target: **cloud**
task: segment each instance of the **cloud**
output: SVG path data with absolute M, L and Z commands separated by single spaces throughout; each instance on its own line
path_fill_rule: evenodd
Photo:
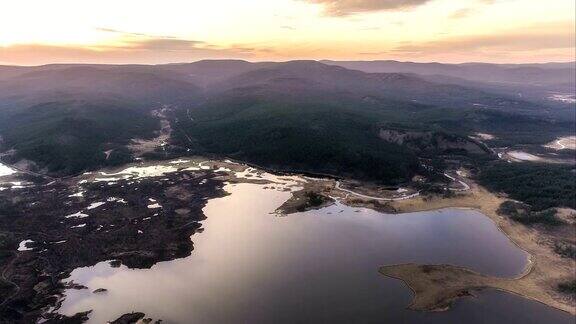
M 527 31 L 523 33 L 498 34 L 449 38 L 431 42 L 404 44 L 391 50 L 398 53 L 428 53 L 473 51 L 490 50 L 519 51 L 550 49 L 559 49 L 574 48 L 574 33 L 569 29 L 555 33 L 542 33 Z
M 128 32 L 110 28 L 104 28 L 100 27 L 95 29 L 98 31 L 109 33 L 120 34 L 129 36 L 144 37 L 149 37 L 151 36 L 143 33 Z
M 256 46 L 244 44 L 232 44 L 228 46 L 219 46 L 199 40 L 187 39 L 164 35 L 160 36 L 101 27 L 95 29 L 101 32 L 115 34 L 114 42 L 92 45 L 77 45 L 17 44 L 0 47 L 0 64 L 12 64 L 35 65 L 51 63 L 154 63 L 187 62 L 203 59 L 223 59 L 227 58 L 244 59 L 252 57 L 258 53 L 270 53 L 275 51 L 268 47 Z
M 124 41 L 123 45 L 112 46 L 112 48 L 120 49 L 135 50 L 166 51 L 188 51 L 196 49 L 202 49 L 205 43 L 202 41 L 181 39 L 171 38 L 148 38 L 150 39 L 132 40 Z
M 99 27 L 95 29 L 101 32 L 117 34 L 119 36 L 123 38 L 153 38 L 172 39 L 176 39 L 178 38 L 174 36 L 164 35 L 159 36 L 143 33 L 135 32 L 131 32 L 110 28 L 103 27 Z
M 503 31 L 497 34 L 463 36 L 442 38 L 437 40 L 424 42 L 405 42 L 399 43 L 388 50 L 357 53 L 358 55 L 369 56 L 376 58 L 384 57 L 404 60 L 409 59 L 429 61 L 431 60 L 450 61 L 454 62 L 475 60 L 480 61 L 527 61 L 573 60 L 576 40 L 573 23 L 552 23 L 524 27 L 520 30 Z
M 400 10 L 419 6 L 433 0 L 303 0 L 312 3 L 324 5 L 326 13 L 331 16 L 343 16 L 365 12 L 388 10 Z
M 454 19 L 458 19 L 465 18 L 471 15 L 474 11 L 473 9 L 469 8 L 463 8 L 453 12 L 449 17 L 449 18 Z
M 52 63 L 154 63 L 187 62 L 203 59 L 219 59 L 230 58 L 245 59 L 253 56 L 260 49 L 251 47 L 234 46 L 230 47 L 220 47 L 202 42 L 177 39 L 147 39 L 127 41 L 117 45 L 81 46 L 60 46 L 41 44 L 19 44 L 2 47 L 0 45 L 0 64 L 38 65 Z
M 473 15 L 483 11 L 495 4 L 505 2 L 511 0 L 476 0 L 476 2 L 471 1 L 471 3 L 466 3 L 470 7 L 466 7 L 456 10 L 449 15 L 448 18 L 453 19 L 459 19 L 466 18 Z

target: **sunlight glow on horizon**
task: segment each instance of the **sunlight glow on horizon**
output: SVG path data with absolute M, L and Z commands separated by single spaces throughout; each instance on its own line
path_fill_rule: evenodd
M 250 60 L 335 59 L 367 60 L 384 59 L 454 62 L 478 61 L 491 62 L 524 62 L 573 61 L 575 56 L 574 26 L 576 5 L 574 1 L 560 0 L 537 1 L 523 0 L 422 0 L 423 4 L 409 8 L 355 12 L 351 4 L 361 3 L 374 6 L 379 0 L 246 0 L 242 1 L 226 0 L 198 1 L 170 0 L 77 1 L 73 0 L 5 0 L 0 6 L 0 64 L 40 64 L 58 62 L 133 63 L 161 63 L 190 61 L 213 58 L 238 58 Z M 344 14 L 335 16 L 326 11 L 329 5 L 343 10 Z

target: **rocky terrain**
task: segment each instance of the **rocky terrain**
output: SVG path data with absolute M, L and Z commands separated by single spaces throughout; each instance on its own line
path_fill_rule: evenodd
M 141 177 L 89 175 L 54 181 L 35 179 L 21 188 L 13 188 L 0 191 L 1 287 L 0 322 L 33 322 L 48 311 L 47 307 L 57 305 L 63 288 L 61 282 L 74 268 L 92 265 L 98 262 L 109 260 L 117 265 L 123 264 L 131 268 L 148 268 L 158 262 L 188 256 L 193 248 L 190 236 L 201 228 L 199 221 L 205 218 L 202 209 L 207 199 L 223 195 L 222 182 L 215 179 L 214 173 L 199 169 L 194 172 L 158 173 Z M 44 319 L 63 321 L 64 317 L 48 312 Z

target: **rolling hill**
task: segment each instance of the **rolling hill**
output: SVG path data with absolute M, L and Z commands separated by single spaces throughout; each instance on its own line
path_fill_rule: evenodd
M 190 149 L 193 153 L 232 157 L 276 169 L 304 171 L 367 179 L 393 184 L 408 180 L 419 169 L 418 158 L 444 154 L 482 154 L 477 149 L 469 149 L 467 136 L 477 132 L 491 133 L 497 137 L 494 143 L 500 145 L 526 144 L 548 141 L 558 135 L 572 132 L 573 115 L 568 111 L 555 112 L 556 107 L 518 97 L 511 88 L 497 89 L 494 84 L 458 78 L 463 74 L 449 71 L 464 69 L 460 65 L 435 68 L 434 73 L 443 72 L 443 76 L 417 75 L 409 63 L 402 72 L 370 73 L 315 61 L 270 62 L 256 63 L 223 60 L 161 65 L 53 65 L 37 67 L 0 67 L 0 130 L 3 151 L 11 152 L 13 161 L 22 158 L 36 162 L 41 171 L 57 174 L 71 174 L 106 164 L 103 151 L 116 150 L 122 153 L 119 161 L 130 161 L 130 152 L 124 147 L 131 138 L 152 137 L 160 124 L 151 112 L 162 104 L 173 106 L 170 116 L 173 129 L 172 146 Z M 385 134 L 415 134 L 411 145 L 381 135 L 383 131 L 393 131 Z M 565 67 L 560 65 L 549 69 L 562 71 L 558 77 L 563 78 Z

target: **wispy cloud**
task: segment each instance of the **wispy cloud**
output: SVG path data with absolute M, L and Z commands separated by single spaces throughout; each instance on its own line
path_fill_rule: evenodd
M 122 45 L 115 45 L 110 47 L 117 49 L 134 50 L 165 51 L 187 51 L 197 49 L 205 49 L 211 47 L 205 47 L 206 43 L 202 41 L 171 38 L 148 38 L 146 39 L 141 39 L 124 41 Z
M 114 34 L 119 37 L 126 38 L 140 38 L 163 39 L 178 39 L 178 37 L 167 35 L 155 35 L 137 32 L 133 32 L 116 29 L 112 28 L 103 27 L 99 27 L 95 29 L 101 32 Z
M 146 39 L 127 41 L 117 45 L 82 46 L 60 46 L 41 44 L 22 44 L 0 47 L 0 64 L 17 64 L 34 65 L 50 63 L 153 63 L 186 62 L 210 58 L 241 58 L 245 59 L 253 56 L 260 49 L 251 47 L 239 46 L 221 47 L 204 43 L 205 42 L 176 39 L 158 39 L 148 38 Z
M 560 49 L 558 48 L 575 48 L 574 31 L 566 26 L 557 30 L 541 30 L 540 32 L 536 30 L 528 29 L 522 32 L 514 32 L 488 35 L 484 35 L 461 37 L 456 37 L 421 43 L 414 43 L 406 44 L 396 47 L 392 51 L 399 53 L 427 53 L 450 52 L 466 51 L 489 50 L 505 50 L 511 52 L 519 50 Z
M 463 8 L 455 11 L 449 16 L 449 18 L 456 19 L 466 18 L 467 17 L 471 15 L 474 11 L 472 8 Z
M 402 42 L 386 50 L 365 51 L 356 54 L 378 58 L 397 58 L 429 61 L 434 60 L 467 61 L 471 60 L 511 62 L 516 61 L 539 61 L 544 60 L 548 57 L 553 57 L 558 60 L 568 60 L 574 57 L 576 40 L 573 23 L 557 23 L 540 25 L 528 26 L 521 30 L 502 31 L 496 34 L 476 35 L 453 37 L 447 37 L 432 41 L 420 42 Z
M 303 0 L 312 3 L 320 4 L 324 5 L 326 13 L 331 16 L 345 16 L 365 12 L 385 10 L 397 10 L 410 8 L 422 5 L 433 0 Z
M 56 62 L 64 63 L 68 62 L 125 63 L 156 63 L 190 61 L 208 58 L 248 58 L 259 52 L 267 52 L 269 49 L 260 49 L 254 46 L 234 45 L 222 47 L 200 40 L 186 39 L 164 35 L 159 36 L 136 32 L 131 32 L 110 28 L 100 27 L 97 31 L 115 34 L 114 41 L 90 46 L 77 45 L 73 46 L 38 44 L 18 44 L 2 47 L 0 45 L 0 63 L 7 64 L 40 64 Z

